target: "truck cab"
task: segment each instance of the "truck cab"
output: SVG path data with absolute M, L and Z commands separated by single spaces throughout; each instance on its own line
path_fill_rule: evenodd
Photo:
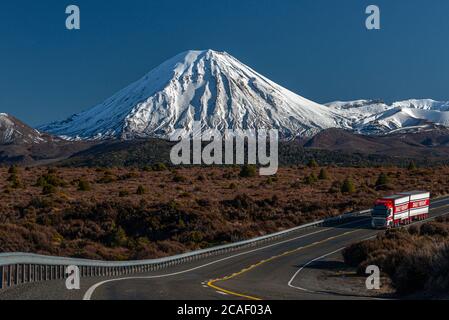
M 372 227 L 376 229 L 381 229 L 388 228 L 392 227 L 393 221 L 394 207 L 394 203 L 392 199 L 385 198 L 383 199 L 378 199 L 375 204 L 372 213 Z

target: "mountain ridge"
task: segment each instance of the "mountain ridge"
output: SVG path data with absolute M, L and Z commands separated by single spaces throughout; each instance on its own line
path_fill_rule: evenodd
M 167 138 L 176 129 L 191 129 L 194 121 L 201 121 L 204 129 L 211 128 L 222 131 L 226 129 L 278 129 L 281 137 L 310 136 L 324 129 L 342 125 L 346 120 L 331 109 L 302 97 L 273 82 L 242 63 L 227 53 L 206 50 L 184 52 L 166 61 L 135 82 L 95 107 L 73 116 L 66 120 L 38 127 L 39 130 L 74 139 L 93 139 L 116 138 L 129 139 L 147 137 Z

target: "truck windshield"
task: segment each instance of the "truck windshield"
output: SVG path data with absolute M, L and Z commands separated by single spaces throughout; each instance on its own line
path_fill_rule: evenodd
M 383 206 L 375 206 L 372 213 L 372 216 L 379 217 L 388 217 L 389 215 L 389 209 L 387 207 Z

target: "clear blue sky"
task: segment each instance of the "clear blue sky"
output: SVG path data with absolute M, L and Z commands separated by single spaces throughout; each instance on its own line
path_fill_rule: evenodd
M 38 1 L 6 0 L 1 2 L 0 17 L 0 112 L 7 112 L 33 125 L 61 119 L 95 105 L 174 55 L 189 49 L 212 49 L 228 52 L 266 76 L 295 92 L 318 102 L 364 98 L 379 98 L 389 101 L 410 98 L 431 98 L 449 101 L 449 0 L 235 0 L 194 0 L 186 1 L 170 0 L 73 0 L 69 1 L 55 0 Z M 369 31 L 365 29 L 365 7 L 370 4 L 378 4 L 382 15 L 382 31 Z M 65 29 L 65 7 L 70 4 L 78 4 L 81 10 L 81 31 L 69 31 Z

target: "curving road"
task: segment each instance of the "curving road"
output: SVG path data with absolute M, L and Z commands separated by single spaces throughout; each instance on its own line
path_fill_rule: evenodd
M 101 282 L 90 288 L 83 298 L 90 299 L 172 299 L 176 300 L 203 299 L 289 299 L 342 299 L 340 295 L 316 293 L 307 289 L 307 281 L 315 281 L 301 274 L 302 268 L 308 266 L 313 262 L 339 251 L 353 242 L 373 237 L 379 232 L 370 228 L 370 218 L 362 218 L 342 225 L 326 228 L 316 228 L 300 232 L 290 238 L 259 248 L 232 254 L 219 258 L 174 269 L 170 272 L 120 280 Z M 435 217 L 449 213 L 449 199 L 441 199 L 432 202 L 431 215 Z
M 57 281 L 25 286 L 0 295 L 0 299 L 81 299 L 106 300 L 198 300 L 206 300 L 247 299 L 251 300 L 296 299 L 306 300 L 329 299 L 357 299 L 357 297 L 328 293 L 318 293 L 308 289 L 315 286 L 316 278 L 304 271 L 315 262 L 339 251 L 353 242 L 370 238 L 381 232 L 370 228 L 370 218 L 362 217 L 346 224 L 330 227 L 322 227 L 299 231 L 288 238 L 252 249 L 248 249 L 179 266 L 134 277 L 115 279 L 83 279 L 82 290 L 76 292 L 65 290 L 63 282 Z M 432 202 L 431 213 L 432 218 L 449 213 L 449 198 L 443 198 Z

